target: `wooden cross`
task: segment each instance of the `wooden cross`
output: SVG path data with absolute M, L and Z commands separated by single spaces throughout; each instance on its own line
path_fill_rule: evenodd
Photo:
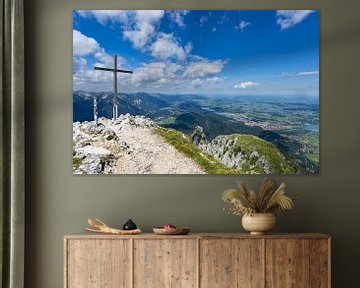
M 108 71 L 114 72 L 113 73 L 113 116 L 113 120 L 117 119 L 118 117 L 118 113 L 117 94 L 117 73 L 125 73 L 132 74 L 133 72 L 134 71 L 122 70 L 117 69 L 117 55 L 113 55 L 114 59 L 114 68 L 108 68 L 98 67 L 94 67 L 95 70 Z

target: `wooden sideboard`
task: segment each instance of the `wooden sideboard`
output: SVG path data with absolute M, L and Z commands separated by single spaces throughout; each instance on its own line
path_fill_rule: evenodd
M 262 236 L 252 236 L 245 234 L 192 234 L 184 236 L 160 236 L 153 234 L 144 234 L 133 236 L 121 236 L 90 234 L 65 235 L 64 242 L 64 288 L 88 288 L 92 287 L 105 288 L 171 288 L 175 287 L 188 288 L 266 288 L 323 288 L 331 286 L 330 237 L 322 234 L 274 234 Z

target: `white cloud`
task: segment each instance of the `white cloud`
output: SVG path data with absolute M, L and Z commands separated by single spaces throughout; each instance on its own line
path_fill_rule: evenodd
M 74 56 L 85 56 L 89 54 L 93 53 L 99 50 L 100 46 L 97 41 L 93 38 L 88 37 L 83 34 L 79 31 L 77 30 L 73 30 L 73 52 Z
M 105 25 L 108 21 L 115 23 L 119 22 L 123 23 L 127 23 L 129 20 L 129 18 L 131 11 L 127 10 L 78 10 L 77 13 L 82 17 L 94 17 L 100 24 Z
M 204 84 L 209 85 L 207 84 L 214 85 L 218 84 L 224 81 L 223 80 L 223 79 L 219 77 L 212 77 L 204 79 L 197 78 L 191 81 L 193 87 L 195 88 L 199 88 L 203 86 Z
M 277 20 L 277 24 L 281 26 L 281 30 L 286 30 L 293 27 L 297 24 L 301 22 L 305 19 L 312 13 L 315 11 L 313 10 L 277 10 L 276 14 Z
M 80 10 L 76 12 L 82 17 L 94 17 L 100 24 L 104 25 L 109 22 L 122 24 L 121 29 L 122 27 L 124 38 L 132 42 L 134 48 L 139 49 L 143 49 L 148 43 L 154 35 L 156 31 L 156 26 L 164 15 L 164 10 Z
M 150 46 L 150 50 L 153 57 L 159 58 L 161 59 L 176 58 L 180 60 L 184 60 L 186 56 L 186 54 L 190 52 L 192 47 L 189 43 L 185 50 L 174 37 L 172 34 L 160 33 L 159 33 L 155 42 Z
M 144 47 L 148 42 L 151 35 L 153 35 L 154 31 L 154 27 L 152 25 L 144 24 L 141 29 L 137 30 L 128 30 L 123 32 L 124 38 L 132 42 L 134 48 L 139 49 L 143 49 Z
M 142 91 L 161 91 L 168 92 L 168 91 L 181 89 L 182 92 L 200 88 L 212 87 L 213 88 L 218 86 L 224 79 L 220 77 L 216 76 L 190 78 L 185 75 L 186 65 L 175 63 L 168 61 L 156 61 L 158 62 L 144 63 L 139 67 L 135 69 L 131 77 L 122 80 L 122 84 L 132 90 L 140 89 Z
M 185 27 L 184 18 L 189 12 L 189 10 L 168 10 L 167 12 L 171 20 L 174 22 L 181 28 Z
M 91 85 L 105 84 L 101 86 L 102 88 L 111 85 L 112 74 L 108 72 L 94 70 L 87 67 L 87 62 L 85 58 L 78 57 L 74 57 L 73 60 L 73 68 L 74 66 L 73 77 L 74 89 L 79 89 L 88 90 Z
M 245 82 L 243 82 L 239 83 L 234 86 L 235 89 L 246 89 L 254 87 L 260 85 L 260 83 L 249 81 Z
M 296 74 L 298 75 L 318 75 L 319 73 L 319 71 L 303 71 L 305 72 L 300 72 Z
M 185 47 L 186 48 L 184 48 L 187 54 L 188 54 L 192 51 L 193 47 L 192 43 L 190 42 L 188 42 Z
M 188 91 L 194 91 L 199 88 L 206 89 L 218 89 L 225 79 L 215 74 L 220 72 L 225 62 L 220 60 L 212 61 L 207 59 L 194 57 L 192 61 L 197 61 L 190 64 L 192 68 L 190 71 L 187 62 L 176 63 L 166 60 L 140 64 L 137 68 L 133 69 L 133 75 L 121 74 L 118 75 L 120 85 L 119 90 L 128 92 L 145 91 L 162 92 L 166 93 L 170 91 L 177 91 L 181 92 Z M 101 71 L 97 71 L 91 68 L 87 67 L 86 58 L 74 57 L 74 89 L 101 91 L 107 91 L 112 89 L 112 73 Z M 200 71 L 200 65 L 202 68 Z
M 107 87 L 111 83 L 112 75 L 111 73 L 102 71 L 95 71 L 92 66 L 111 67 L 114 65 L 112 56 L 105 51 L 94 38 L 88 37 L 77 30 L 73 30 L 73 81 L 75 89 L 89 89 L 89 87 L 96 89 L 99 87 L 93 87 L 95 84 L 102 88 Z M 88 68 L 88 62 L 86 58 L 90 56 L 94 57 L 98 62 Z M 118 55 L 118 67 L 124 67 L 126 64 L 126 60 L 122 57 Z
M 229 15 L 228 17 L 226 10 L 223 15 L 217 22 L 219 25 L 223 25 L 225 23 L 229 21 Z
M 143 49 L 148 43 L 154 35 L 156 31 L 156 27 L 155 27 L 164 15 L 164 10 L 136 10 L 135 13 L 134 24 L 129 27 L 123 31 L 124 38 L 127 39 L 133 43 L 134 48 L 139 49 Z
M 192 69 L 189 70 L 189 66 L 185 62 L 175 63 L 167 60 L 141 64 L 136 70 L 135 68 L 131 78 L 126 78 L 121 82 L 132 90 L 140 89 L 144 91 L 168 91 L 180 89 L 182 91 L 197 88 L 211 86 L 209 87 L 214 87 L 223 81 L 223 78 L 216 76 L 210 76 L 220 72 L 225 62 L 220 60 L 212 61 L 203 58 L 191 64 Z M 201 72 L 200 71 L 200 66 L 202 67 Z
M 226 61 L 220 60 L 211 61 L 207 59 L 201 59 L 200 61 L 191 63 L 191 64 L 187 66 L 184 75 L 191 78 L 197 78 L 206 77 L 207 75 L 211 75 L 220 73 L 224 67 L 226 63 Z
M 86 56 L 92 55 L 101 63 L 97 63 L 97 65 L 113 66 L 113 57 L 106 53 L 105 49 L 101 47 L 97 41 L 94 38 L 88 37 L 77 30 L 73 30 L 73 56 L 77 59 L 82 59 L 87 60 L 83 58 L 78 58 Z M 118 66 L 125 65 L 125 59 L 118 55 Z M 79 60 L 76 60 L 73 62 L 77 61 Z
M 208 20 L 208 16 L 202 16 L 199 21 L 200 21 L 200 26 L 203 26 Z
M 100 61 L 100 65 L 104 65 L 107 67 L 111 67 L 114 65 L 114 61 L 112 56 L 106 53 L 104 49 L 102 47 L 100 50 L 94 53 L 94 57 L 99 61 Z M 120 66 L 125 63 L 125 59 L 119 56 L 118 57 L 118 66 Z
M 135 69 L 133 74 L 131 78 L 131 85 L 137 87 L 146 88 L 151 87 L 168 84 L 168 83 L 175 82 L 180 78 L 179 73 L 181 74 L 183 67 L 180 65 L 170 62 L 153 62 L 149 63 L 143 64 L 139 67 Z
M 249 26 L 250 24 L 251 26 L 251 22 L 246 21 L 242 20 L 241 20 L 238 25 L 235 26 L 235 29 L 239 30 L 243 33 L 245 28 Z
M 79 57 L 74 57 L 73 60 L 73 68 L 74 72 L 75 72 L 85 69 L 87 64 L 87 60 L 85 58 Z

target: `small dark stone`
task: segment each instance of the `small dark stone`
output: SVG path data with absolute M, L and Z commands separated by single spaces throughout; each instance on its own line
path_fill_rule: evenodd
M 123 230 L 133 230 L 137 229 L 137 227 L 135 223 L 130 219 L 123 225 Z

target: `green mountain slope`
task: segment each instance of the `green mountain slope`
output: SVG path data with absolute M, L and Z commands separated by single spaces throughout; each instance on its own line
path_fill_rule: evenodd
M 214 156 L 214 158 L 220 161 L 229 167 L 241 170 L 244 174 L 294 174 L 298 173 L 294 167 L 279 150 L 271 143 L 252 135 L 236 134 L 229 135 L 221 135 L 206 144 L 200 144 L 203 150 Z
M 242 174 L 240 170 L 230 168 L 220 162 L 216 160 L 211 156 L 206 153 L 203 153 L 196 145 L 192 143 L 190 137 L 178 131 L 171 129 L 159 128 L 155 130 L 157 134 L 161 136 L 166 142 L 173 146 L 179 151 L 189 157 L 205 170 L 206 173 L 213 174 Z
M 159 128 L 155 130 L 165 141 L 173 146 L 178 150 L 193 160 L 209 174 L 296 174 L 298 172 L 290 163 L 282 153 L 272 144 L 255 136 L 241 134 L 221 135 L 209 142 L 202 137 L 203 141 L 193 143 L 194 139 L 181 132 L 172 129 L 164 128 Z

